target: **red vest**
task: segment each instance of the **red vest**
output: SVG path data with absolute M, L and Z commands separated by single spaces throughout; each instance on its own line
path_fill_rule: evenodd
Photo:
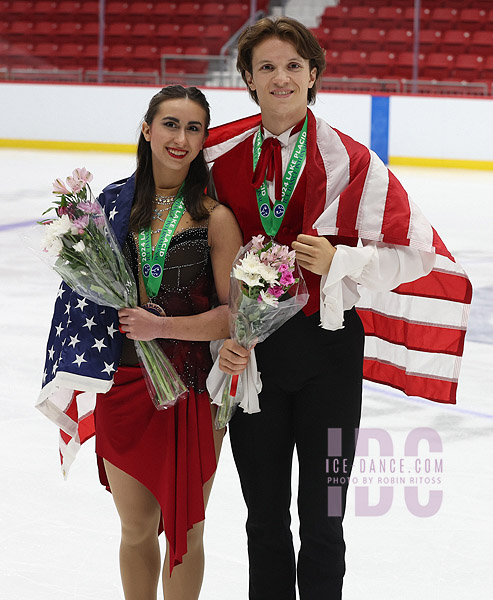
M 218 200 L 230 208 L 235 215 L 243 234 L 244 244 L 248 243 L 252 237 L 261 234 L 265 235 L 260 218 L 255 190 L 251 182 L 253 174 L 253 136 L 252 135 L 215 161 L 212 171 Z M 316 231 L 311 228 L 315 219 L 323 210 L 325 199 L 325 173 L 322 161 L 315 144 L 311 139 L 308 143 L 315 156 L 309 170 L 304 169 L 293 193 L 280 228 L 274 240 L 291 248 L 291 243 L 302 233 L 317 235 Z M 307 316 L 319 311 L 320 276 L 302 268 L 310 296 L 304 311 Z M 334 245 L 341 243 L 352 246 L 357 245 L 357 239 L 331 236 L 327 239 Z M 313 177 L 312 173 L 320 168 L 323 172 L 322 176 Z M 319 182 L 312 185 L 307 185 L 308 179 Z M 311 193 L 307 197 L 307 186 Z

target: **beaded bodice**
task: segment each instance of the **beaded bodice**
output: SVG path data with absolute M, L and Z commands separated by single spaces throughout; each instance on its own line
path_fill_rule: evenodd
M 157 297 L 151 300 L 163 308 L 167 316 L 184 316 L 202 313 L 214 307 L 217 303 L 208 239 L 208 226 L 198 226 L 184 229 L 172 237 L 165 260 L 162 281 Z M 187 387 L 194 387 L 197 392 L 205 391 L 205 380 L 212 365 L 208 342 L 202 342 L 160 339 L 160 344 Z M 140 260 L 134 235 L 129 234 L 124 245 L 124 254 L 133 272 L 135 278 L 139 283 L 139 304 L 143 304 L 146 300 L 141 298 L 142 278 L 140 271 Z M 125 339 L 121 360 L 121 364 L 135 364 L 137 360 L 132 341 Z

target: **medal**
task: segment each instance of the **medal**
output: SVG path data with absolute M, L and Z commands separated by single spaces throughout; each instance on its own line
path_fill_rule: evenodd
M 281 201 L 276 201 L 272 209 L 268 195 L 267 184 L 265 180 L 256 192 L 259 213 L 265 233 L 273 238 L 278 232 L 280 227 L 296 184 L 299 178 L 302 166 L 306 156 L 307 122 L 307 117 L 299 134 L 287 168 L 282 181 L 282 186 Z M 253 159 L 253 167 L 255 171 L 261 152 L 263 138 L 260 128 L 254 140 Z

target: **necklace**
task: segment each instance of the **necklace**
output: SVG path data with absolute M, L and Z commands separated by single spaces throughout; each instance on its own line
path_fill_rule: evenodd
M 164 196 L 157 194 L 156 195 L 153 203 L 157 205 L 172 206 L 176 198 L 176 195 Z
M 169 211 L 172 207 L 176 199 L 176 195 L 164 196 L 156 194 L 155 198 L 153 202 L 154 206 L 153 213 L 153 220 L 161 221 L 161 224 L 165 222 L 167 215 L 163 217 L 163 213 L 169 213 Z M 161 232 L 162 228 L 154 230 L 150 230 L 152 234 L 157 234 Z

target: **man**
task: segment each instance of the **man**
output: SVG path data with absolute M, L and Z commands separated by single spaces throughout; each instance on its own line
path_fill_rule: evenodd
M 392 290 L 401 284 L 421 278 L 433 270 L 437 253 L 449 256 L 441 241 L 407 196 L 398 181 L 368 149 L 314 117 L 306 105 L 315 101 L 317 84 L 325 68 L 324 52 L 310 31 L 292 18 L 263 19 L 245 30 L 239 39 L 237 66 L 254 101 L 261 107 L 261 119 L 252 117 L 213 130 L 207 144 L 217 198 L 234 211 L 246 243 L 255 235 L 264 234 L 294 248 L 311 296 L 305 308 L 254 349 L 262 381 L 259 414 L 246 414 L 238 409 L 230 424 L 231 443 L 248 511 L 247 523 L 251 600 L 295 600 L 296 573 L 301 600 L 331 600 L 341 598 L 345 563 L 345 548 L 342 527 L 347 488 L 360 420 L 363 367 L 364 330 L 354 305 L 360 297 L 358 283 L 373 293 Z M 296 565 L 290 528 L 291 466 L 295 446 L 299 462 L 298 504 L 301 546 Z M 248 352 L 230 339 L 220 349 L 220 368 L 228 374 L 241 373 L 248 361 Z M 392 385 L 407 388 L 398 378 L 408 376 L 399 372 Z M 330 448 L 338 454 L 339 462 L 327 460 Z M 338 485 L 328 487 L 328 478 L 339 475 Z M 389 365 L 375 356 L 376 367 Z M 380 336 L 377 326 L 371 335 Z M 444 392 L 437 388 L 436 399 Z

